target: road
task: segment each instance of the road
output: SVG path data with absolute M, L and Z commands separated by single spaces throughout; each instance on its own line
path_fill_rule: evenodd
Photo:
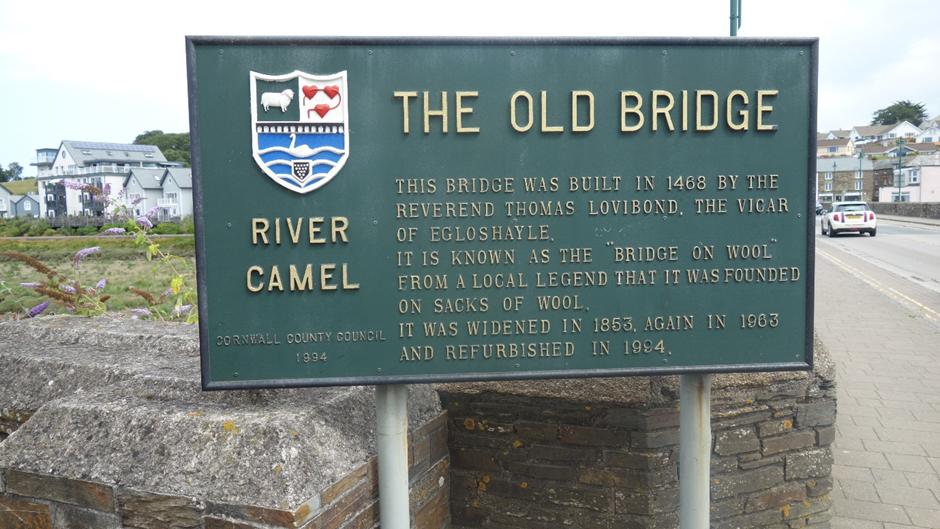
M 833 238 L 816 236 L 815 329 L 835 361 L 838 414 L 833 452 L 832 529 L 873 529 L 940 528 L 940 301 L 938 264 L 940 260 L 940 223 L 929 225 L 896 222 L 880 217 L 877 237 L 852 235 Z
M 919 317 L 936 329 L 940 329 L 940 225 L 920 224 L 880 219 L 877 237 L 854 234 L 840 235 L 834 238 L 822 236 L 817 232 L 816 241 L 817 259 L 824 259 L 852 275 L 887 297 L 901 310 L 914 317 Z M 851 296 L 845 292 L 847 304 L 851 302 Z

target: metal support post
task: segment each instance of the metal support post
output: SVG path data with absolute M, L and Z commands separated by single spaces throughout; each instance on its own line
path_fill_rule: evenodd
M 680 440 L 679 485 L 680 525 L 681 529 L 705 529 L 709 528 L 710 502 L 710 458 L 711 448 L 710 403 L 711 374 L 694 374 L 680 376 Z
M 380 519 L 381 526 L 385 529 L 408 529 L 410 525 L 407 433 L 408 427 L 408 414 L 407 410 L 408 390 L 407 385 L 378 385 L 375 389 L 379 491 Z

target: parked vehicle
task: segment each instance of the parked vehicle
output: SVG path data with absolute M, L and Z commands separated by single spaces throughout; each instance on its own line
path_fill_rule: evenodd
M 816 204 L 815 211 L 816 216 L 820 216 L 824 214 L 826 212 L 825 211 L 821 202 L 817 200 Z
M 842 202 L 833 204 L 831 210 L 824 215 L 821 220 L 821 234 L 833 237 L 839 233 L 847 232 L 866 233 L 873 237 L 877 235 L 877 223 L 875 213 L 871 211 L 867 203 L 863 202 Z

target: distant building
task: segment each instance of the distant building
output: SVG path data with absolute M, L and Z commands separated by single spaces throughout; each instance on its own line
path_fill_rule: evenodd
M 861 200 L 869 200 L 873 193 L 874 186 L 872 161 L 867 158 L 860 158 L 851 157 L 823 158 L 817 158 L 817 199 L 826 203 Z
M 845 138 L 839 139 L 831 139 L 817 140 L 817 157 L 852 156 L 856 154 L 856 148 L 855 144 L 851 139 Z
M 879 200 L 885 202 L 940 202 L 940 153 L 935 152 L 931 154 L 924 154 L 912 157 L 912 160 L 902 161 L 899 180 L 896 172 L 898 167 L 896 165 L 892 186 L 881 186 Z
M 31 193 L 26 195 L 10 195 L 9 217 L 14 217 L 23 216 L 38 217 L 40 210 L 40 202 L 37 195 Z
M 8 218 L 12 215 L 9 214 L 10 210 L 11 196 L 14 194 L 2 184 L 0 184 L 0 218 Z
M 156 206 L 164 199 L 161 183 L 164 179 L 168 170 L 174 170 L 178 175 L 191 174 L 191 170 L 182 168 L 180 162 L 168 162 L 158 147 L 147 145 L 104 143 L 65 140 L 57 149 L 47 148 L 37 149 L 36 167 L 39 192 L 39 215 L 50 218 L 68 216 L 105 217 L 112 213 L 89 192 L 68 187 L 62 182 L 69 181 L 93 186 L 103 190 L 110 189 L 111 197 L 117 199 L 119 192 L 124 188 L 123 203 L 139 215 Z M 190 191 L 190 203 L 186 209 L 192 215 L 191 195 Z M 179 201 L 179 191 L 175 189 L 171 193 L 177 193 L 174 199 Z M 130 204 L 137 198 L 141 199 L 135 207 Z M 162 214 L 163 218 L 179 217 Z M 182 211 L 183 207 L 177 204 L 176 209 Z

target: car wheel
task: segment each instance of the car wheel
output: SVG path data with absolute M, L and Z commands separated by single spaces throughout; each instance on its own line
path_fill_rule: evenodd
M 831 239 L 832 238 L 836 236 L 836 232 L 833 228 L 832 230 L 831 225 L 828 230 L 828 235 Z
M 821 235 L 826 235 L 826 231 L 823 223 L 821 221 L 820 226 L 820 231 Z
M 877 232 L 877 228 L 870 230 L 869 234 L 871 237 L 875 237 Z

